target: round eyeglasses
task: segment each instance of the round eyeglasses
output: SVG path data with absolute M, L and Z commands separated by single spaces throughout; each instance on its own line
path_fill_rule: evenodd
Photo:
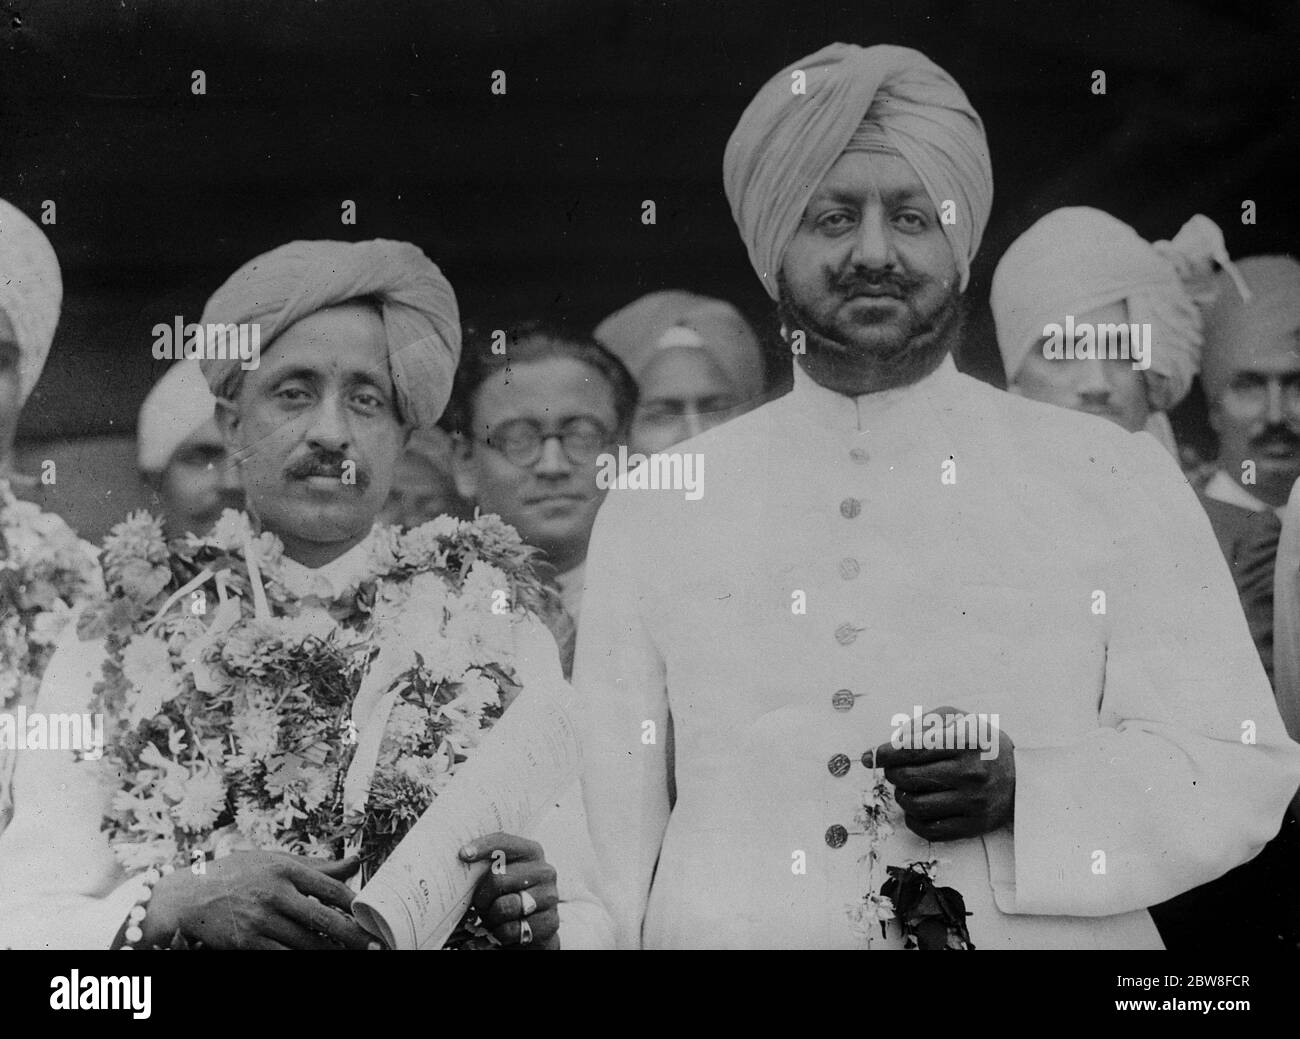
M 557 432 L 544 432 L 540 424 L 530 419 L 519 419 L 504 423 L 492 431 L 488 437 L 475 439 L 498 452 L 514 465 L 525 468 L 533 467 L 541 459 L 544 445 L 550 439 L 558 440 L 566 458 L 573 465 L 587 465 L 610 443 L 611 433 L 602 424 L 593 419 L 579 417 L 565 421 Z

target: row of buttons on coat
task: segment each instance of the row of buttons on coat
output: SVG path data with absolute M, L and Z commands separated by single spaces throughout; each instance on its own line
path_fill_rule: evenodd
M 857 698 L 865 694 L 846 689 L 839 689 L 832 694 L 831 703 L 834 710 L 844 712 L 852 710 Z M 846 776 L 850 770 L 852 762 L 848 755 L 839 753 L 832 756 L 827 764 L 830 774 L 838 779 Z M 845 622 L 835 630 L 835 639 L 841 645 L 846 646 L 852 643 L 864 629 Z M 840 502 L 840 512 L 844 519 L 851 520 L 861 516 L 863 501 L 855 497 L 847 497 Z M 830 827 L 825 834 L 826 843 L 832 848 L 839 848 L 848 840 L 849 832 L 845 827 L 837 824 Z M 846 557 L 839 563 L 839 573 L 843 580 L 855 580 L 861 574 L 861 565 L 856 558 Z M 860 465 L 866 465 L 870 459 L 868 452 L 861 448 L 854 448 L 849 451 L 850 460 Z M 870 750 L 863 755 L 863 765 L 871 767 Z

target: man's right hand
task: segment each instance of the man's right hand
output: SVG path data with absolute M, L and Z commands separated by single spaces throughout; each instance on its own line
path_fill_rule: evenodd
M 354 893 L 342 882 L 360 866 L 356 858 L 334 862 L 282 853 L 239 852 L 208 863 L 200 876 L 184 868 L 157 881 L 143 923 L 144 943 L 166 946 L 178 928 L 186 938 L 214 949 L 367 949 L 378 943 L 349 916 Z

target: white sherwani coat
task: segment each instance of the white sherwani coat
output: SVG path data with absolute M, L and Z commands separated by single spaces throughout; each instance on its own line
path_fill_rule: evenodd
M 106 760 L 76 763 L 70 751 L 20 750 L 14 777 L 14 818 L 0 840 L 0 948 L 107 949 L 138 896 L 140 886 L 124 873 L 99 825 L 116 783 Z M 562 948 L 605 947 L 612 941 L 610 921 L 591 890 L 594 869 L 576 780 L 573 789 L 543 815 L 528 836 L 540 842 L 559 879 Z M 72 624 L 52 657 L 34 710 L 47 713 L 88 711 L 105 655 L 103 641 L 79 642 Z M 544 684 L 562 696 L 572 696 L 562 676 L 555 642 L 540 622 L 531 618 L 516 623 L 516 668 L 524 687 Z M 360 579 L 369 560 L 369 542 L 363 542 L 338 559 L 314 572 L 285 560 L 306 593 L 329 599 Z M 359 697 L 352 717 L 364 739 L 370 725 L 384 723 Z
M 1015 746 L 1015 823 L 980 837 L 932 845 L 946 865 L 939 878 L 966 898 L 972 939 L 978 948 L 1160 947 L 1147 907 L 1211 879 L 1255 855 L 1274 834 L 1300 777 L 1300 748 L 1287 738 L 1209 522 L 1176 466 L 1156 441 L 1092 417 L 1023 400 L 961 375 L 950 360 L 916 386 L 854 399 L 822 389 L 797 367 L 793 393 L 674 449 L 701 453 L 706 464 L 703 498 L 688 502 L 681 492 L 617 490 L 608 495 L 594 530 L 574 677 L 590 721 L 584 791 L 606 901 L 623 947 L 861 947 L 845 909 L 866 890 L 862 835 L 833 850 L 824 835 L 836 823 L 850 830 L 868 775 L 859 756 L 890 738 L 892 716 L 942 704 L 995 715 Z M 900 825 L 874 870 L 926 856 L 927 844 Z M 675 729 L 676 806 L 669 812 L 664 733 L 671 716 Z M 847 775 L 834 776 L 827 764 L 838 753 L 853 761 Z

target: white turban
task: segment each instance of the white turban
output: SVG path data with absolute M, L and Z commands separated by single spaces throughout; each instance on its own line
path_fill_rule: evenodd
M 667 348 L 692 348 L 702 350 L 727 377 L 743 402 L 761 395 L 764 388 L 764 363 L 757 337 L 738 310 L 727 302 L 682 291 L 671 290 L 653 293 L 639 298 L 608 317 L 595 329 L 594 336 L 623 362 L 638 384 L 647 367 Z
M 14 328 L 20 353 L 19 364 L 20 401 L 26 401 L 40 376 L 53 339 L 59 316 L 62 298 L 62 280 L 56 254 L 41 229 L 12 204 L 0 199 L 0 309 L 5 312 Z
M 359 243 L 332 241 L 295 241 L 257 257 L 236 271 L 210 298 L 201 318 L 203 325 L 259 323 L 261 349 L 265 351 L 287 327 L 314 312 L 361 297 L 374 297 L 379 303 L 388 344 L 390 370 L 403 419 L 417 427 L 433 426 L 448 401 L 461 347 L 459 313 L 453 289 L 437 267 L 418 247 L 408 243 L 378 239 Z M 214 394 L 229 398 L 243 369 L 237 359 L 203 359 L 202 370 Z
M 990 212 L 993 194 L 991 164 L 983 124 L 956 81 L 917 50 L 884 44 L 866 48 L 837 42 L 793 64 L 768 81 L 747 108 L 727 144 L 724 160 L 725 190 L 753 266 L 773 300 L 779 298 L 777 279 L 783 256 L 817 187 L 846 149 L 864 119 L 876 124 L 880 139 L 911 165 L 938 211 L 948 199 L 956 204 L 956 223 L 941 225 L 959 266 L 963 291 Z
M 214 419 L 215 401 L 196 359 L 175 362 L 151 389 L 140 410 L 137 427 L 138 467 L 144 473 L 158 473 L 165 469 L 174 453 L 189 436 Z
M 1199 214 L 1186 223 L 1172 242 L 1148 243 L 1128 225 L 1101 210 L 1085 207 L 1067 207 L 1048 213 L 1011 244 L 995 270 L 990 301 L 1007 379 L 1014 381 L 1029 351 L 1042 339 L 1046 325 L 1121 301 L 1127 304 L 1129 322 L 1152 325 L 1150 367 L 1144 372 L 1149 403 L 1155 411 L 1166 411 L 1183 400 L 1200 365 L 1203 318 L 1199 304 L 1208 304 L 1219 291 L 1212 264 L 1230 265 L 1219 227 Z

